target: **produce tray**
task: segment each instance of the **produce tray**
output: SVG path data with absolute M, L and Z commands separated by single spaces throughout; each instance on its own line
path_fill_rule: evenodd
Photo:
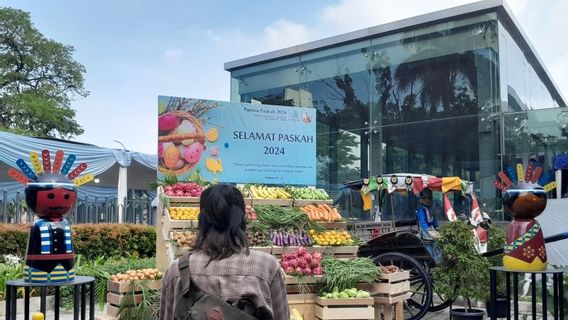
M 308 284 L 315 284 L 320 283 L 323 277 L 322 275 L 310 276 L 304 276 L 300 277 L 287 275 L 285 277 L 285 283 L 286 285 L 291 284 L 301 284 L 299 285 Z
M 304 320 L 315 320 L 315 299 L 316 295 L 312 293 L 310 294 L 288 294 L 287 299 L 290 311 L 293 309 L 297 310 Z
M 117 282 L 108 280 L 107 285 L 107 292 L 117 293 L 121 294 L 122 293 L 126 293 L 131 292 L 131 282 Z M 150 290 L 160 290 L 162 285 L 161 280 L 147 280 L 142 282 L 144 282 L 144 286 Z M 134 283 L 134 291 L 139 293 L 143 289 L 139 287 L 137 283 Z
M 372 298 L 335 299 L 323 299 L 319 297 L 316 297 L 315 314 L 316 318 L 323 320 L 339 320 L 362 319 L 368 319 L 370 320 L 375 318 L 375 310 L 373 306 L 374 302 Z
M 325 229 L 330 230 L 347 230 L 347 222 L 343 221 L 338 221 L 340 222 L 316 222 Z
M 279 206 L 288 207 L 292 206 L 293 203 L 293 199 L 261 199 L 253 198 L 252 201 L 252 205 L 272 205 Z
M 356 256 L 359 249 L 359 246 L 314 246 L 314 248 L 323 248 L 323 254 L 330 255 L 351 255 Z
M 170 205 L 173 203 L 192 203 L 199 204 L 200 198 L 201 197 L 187 197 L 169 196 L 165 196 L 169 199 Z
M 382 282 L 393 283 L 401 281 L 408 280 L 410 276 L 410 275 L 409 271 L 400 271 L 402 272 L 388 273 L 389 274 L 382 273 L 379 277 L 379 278 Z
M 331 205 L 333 204 L 333 200 L 320 200 L 300 199 L 294 199 L 293 204 L 293 206 L 298 207 L 303 207 L 312 204 L 326 204 Z
M 168 208 L 164 208 L 164 212 L 163 225 L 164 227 L 168 232 L 174 229 L 188 229 L 197 228 L 198 222 L 198 220 L 177 220 L 171 219 Z
M 245 205 L 252 205 L 253 203 L 253 199 L 251 198 L 244 198 Z
M 285 253 L 289 253 L 297 250 L 301 247 L 297 246 L 273 246 L 272 249 L 271 253 L 276 256 L 278 257 Z M 311 253 L 318 252 L 323 254 L 324 250 L 325 252 L 325 247 L 319 246 L 313 246 L 309 247 L 304 247 L 307 251 Z

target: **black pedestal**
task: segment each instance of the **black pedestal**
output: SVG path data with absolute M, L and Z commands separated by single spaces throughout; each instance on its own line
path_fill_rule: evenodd
M 510 307 L 512 297 L 513 301 L 513 316 L 515 320 L 519 319 L 519 275 L 531 274 L 531 287 L 532 319 L 536 319 L 537 312 L 536 275 L 542 275 L 542 319 L 547 320 L 547 309 L 548 303 L 553 303 L 554 307 L 553 318 L 557 320 L 564 320 L 563 270 L 549 270 L 533 272 L 509 270 L 507 270 L 502 267 L 490 267 L 490 297 L 492 312 L 491 319 L 497 319 L 496 315 L 497 295 L 497 273 L 503 273 L 506 278 L 507 317 L 507 319 L 511 319 L 511 312 Z M 553 278 L 553 294 L 552 301 L 548 301 L 548 289 L 546 284 L 549 276 Z
M 89 299 L 90 303 L 89 316 L 89 320 L 95 320 L 95 278 L 87 276 L 76 276 L 74 280 L 70 282 L 42 284 L 26 282 L 22 279 L 8 281 L 6 287 L 6 307 L 5 320 L 16 320 L 17 292 L 17 287 L 23 287 L 25 291 L 24 304 L 25 313 L 24 314 L 24 319 L 29 320 L 30 316 L 29 304 L 30 296 L 30 288 L 40 288 L 40 311 L 45 314 L 46 312 L 46 304 L 47 288 L 54 288 L 55 292 L 54 311 L 55 315 L 54 319 L 59 320 L 60 298 L 60 287 L 65 286 L 74 286 L 74 291 L 73 304 L 74 320 L 86 320 L 86 303 L 87 285 L 89 285 Z

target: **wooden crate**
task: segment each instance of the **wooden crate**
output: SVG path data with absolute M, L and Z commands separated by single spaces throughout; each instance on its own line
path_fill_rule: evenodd
M 253 198 L 252 201 L 252 205 L 272 205 L 279 206 L 288 207 L 292 206 L 293 203 L 293 199 L 261 199 Z
M 134 289 L 130 282 L 121 282 L 107 281 L 107 317 L 118 319 L 119 313 L 120 305 L 126 298 L 137 303 L 143 300 L 143 298 L 141 293 L 142 289 L 138 284 L 134 283 Z M 161 290 L 161 280 L 149 280 L 144 282 L 144 288 L 151 290 Z
M 296 277 L 298 276 L 292 276 L 286 275 L 285 278 L 285 284 L 315 284 L 320 283 L 323 277 L 322 275 L 308 276 Z
M 315 245 L 310 247 L 304 247 L 308 252 L 313 253 L 317 252 L 323 255 L 332 255 L 337 258 L 356 258 L 359 247 L 357 246 L 321 246 Z M 285 253 L 289 253 L 298 250 L 299 246 L 272 246 L 272 255 L 279 259 Z
M 200 197 L 185 197 L 169 196 L 165 196 L 169 199 L 170 205 L 170 207 L 172 203 L 192 203 L 199 204 L 200 200 Z
M 171 253 L 168 253 L 171 258 L 172 256 L 174 260 L 175 259 L 183 255 L 188 252 L 190 248 L 188 247 L 181 247 L 174 244 L 169 244 L 168 249 L 168 251 L 171 251 Z
M 374 319 L 375 317 L 374 307 L 373 306 L 374 302 L 372 298 L 333 299 L 323 299 L 319 297 L 316 297 L 315 304 L 315 317 L 322 320 L 339 320 L 362 319 Z
M 169 212 L 167 208 L 164 208 L 163 225 L 164 231 L 165 229 L 167 233 L 175 229 L 190 229 L 197 228 L 198 224 L 198 220 L 175 220 L 171 218 Z
M 294 199 L 293 204 L 293 206 L 298 207 L 303 207 L 312 204 L 316 205 L 319 204 L 326 204 L 331 205 L 333 204 L 333 200 L 321 200 L 301 199 Z
M 102 314 L 104 315 L 97 315 L 95 316 L 95 320 L 117 320 L 118 318 L 108 315 Z
M 318 222 L 319 225 L 328 230 L 339 230 L 344 231 L 342 230 L 347 230 L 347 222 L 343 221 L 340 221 L 336 222 Z
M 290 311 L 291 312 L 293 308 L 298 311 L 304 320 L 315 320 L 315 301 L 316 295 L 312 293 L 308 294 L 288 294 L 287 299 Z
M 410 292 L 409 271 L 403 271 L 399 272 L 386 274 L 381 274 L 379 278 L 381 282 L 373 285 L 371 290 L 375 304 L 375 313 L 377 319 L 392 320 L 403 320 L 404 316 L 403 311 L 404 303 L 410 296 Z
M 134 290 L 132 290 L 131 282 L 115 282 L 109 280 L 107 283 L 107 291 L 109 292 L 122 294 L 126 293 L 135 292 L 139 292 L 143 289 L 134 282 Z M 153 290 L 161 290 L 161 280 L 148 280 L 143 283 L 146 289 Z

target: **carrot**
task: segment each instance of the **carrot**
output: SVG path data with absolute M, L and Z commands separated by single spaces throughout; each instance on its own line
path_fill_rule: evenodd
M 333 210 L 335 217 L 336 221 L 342 220 L 340 219 L 342 218 L 341 215 L 338 213 L 340 212 L 336 209 L 338 208 L 333 208 Z
M 329 212 L 333 212 L 331 208 L 326 204 L 324 202 L 323 207 Z

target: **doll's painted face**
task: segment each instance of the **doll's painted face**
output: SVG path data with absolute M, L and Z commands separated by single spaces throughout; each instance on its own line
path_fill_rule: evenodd
M 52 189 L 39 191 L 37 192 L 36 207 L 35 212 L 40 216 L 47 216 L 53 218 L 58 218 L 64 215 L 72 208 L 75 203 L 76 197 L 76 191 L 61 187 L 57 187 Z

